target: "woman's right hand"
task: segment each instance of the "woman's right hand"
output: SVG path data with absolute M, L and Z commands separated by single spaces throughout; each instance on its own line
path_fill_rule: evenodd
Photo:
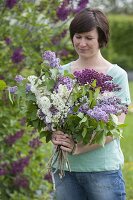
M 71 136 L 67 134 L 65 134 L 61 131 L 55 131 L 54 133 L 53 131 L 51 142 L 52 140 L 52 142 L 55 146 L 56 148 L 59 144 L 60 146 L 60 148 L 65 151 L 70 153 L 72 152 L 75 145 L 74 141 L 72 137 L 73 136 Z

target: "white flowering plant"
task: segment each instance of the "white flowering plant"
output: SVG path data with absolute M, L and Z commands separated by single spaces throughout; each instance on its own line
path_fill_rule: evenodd
M 45 137 L 48 143 L 51 139 L 52 133 L 56 130 L 60 130 L 72 136 L 75 142 L 82 142 L 85 144 L 90 143 L 97 143 L 104 146 L 106 136 L 121 137 L 122 133 L 121 131 L 125 124 L 118 124 L 118 117 L 122 112 L 127 113 L 127 106 L 122 104 L 120 99 L 115 96 L 114 93 L 120 90 L 119 86 L 113 83 L 112 77 L 95 71 L 96 70 L 85 69 L 81 71 L 76 71 L 72 74 L 65 70 L 60 65 L 60 60 L 56 56 L 54 52 L 46 51 L 43 55 L 43 62 L 41 68 L 41 72 L 39 76 L 32 75 L 25 78 L 18 74 L 15 79 L 18 85 L 8 88 L 9 93 L 9 97 L 12 103 L 17 99 L 20 108 L 27 119 L 27 124 L 35 128 L 39 133 L 40 137 Z M 70 171 L 69 163 L 65 152 L 58 147 L 50 162 L 50 169 L 57 160 L 58 162 L 58 167 L 63 173 L 64 166 L 66 163 Z

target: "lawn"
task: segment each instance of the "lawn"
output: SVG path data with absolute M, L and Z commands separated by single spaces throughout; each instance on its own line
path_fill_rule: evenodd
M 123 168 L 123 172 L 125 179 L 126 184 L 127 200 L 133 200 L 133 132 L 133 109 L 131 112 L 129 109 L 129 112 L 126 118 L 126 122 L 124 122 L 128 125 L 125 127 L 123 135 L 124 137 L 125 138 L 121 139 L 121 145 L 124 155 L 125 159 L 125 163 Z M 133 82 L 130 82 L 130 90 L 132 102 L 133 104 Z

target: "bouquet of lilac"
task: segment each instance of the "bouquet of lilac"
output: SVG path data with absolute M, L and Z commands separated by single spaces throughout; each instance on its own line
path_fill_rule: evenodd
M 27 119 L 27 124 L 35 128 L 39 133 L 40 137 L 45 137 L 47 142 L 51 141 L 52 132 L 56 130 L 61 130 L 65 133 L 71 135 L 76 142 L 90 143 L 97 143 L 104 146 L 106 136 L 110 135 L 116 138 L 122 137 L 122 129 L 124 125 L 118 123 L 118 117 L 122 112 L 127 113 L 127 106 L 122 104 L 120 99 L 115 96 L 116 91 L 120 90 L 119 86 L 113 83 L 112 77 L 95 71 L 95 70 L 86 69 L 81 71 L 75 71 L 73 75 L 66 71 L 62 72 L 62 68 L 60 65 L 60 60 L 56 56 L 54 52 L 46 51 L 43 55 L 43 60 L 41 72 L 39 76 L 32 75 L 27 77 L 23 77 L 18 74 L 15 78 L 17 85 L 9 88 L 9 97 L 12 103 L 14 99 L 19 101 L 19 107 L 23 106 L 23 113 Z M 58 167 L 63 175 L 64 164 L 70 169 L 70 168 L 66 152 L 64 152 L 58 147 L 55 152 L 50 161 L 49 166 L 51 169 L 56 160 L 58 163 Z

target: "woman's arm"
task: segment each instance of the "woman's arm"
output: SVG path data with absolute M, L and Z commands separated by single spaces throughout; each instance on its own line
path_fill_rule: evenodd
M 57 132 L 54 132 L 52 137 L 52 141 L 54 145 L 60 145 L 60 147 L 61 149 L 70 153 L 74 150 L 73 155 L 76 155 L 84 153 L 91 151 L 92 151 L 101 147 L 102 147 L 101 145 L 97 144 L 88 144 L 84 145 L 83 143 L 79 143 L 75 144 L 73 140 L 69 135 L 65 134 L 64 133 L 60 131 L 55 131 Z M 124 123 L 125 119 L 125 115 L 126 116 L 123 112 L 118 118 L 119 123 Z M 107 136 L 106 139 L 105 144 L 109 143 L 109 142 L 113 141 L 113 137 L 109 136 Z
M 73 155 L 77 155 L 83 153 L 85 153 L 89 151 L 92 151 L 101 147 L 103 147 L 101 145 L 97 144 L 90 144 L 92 145 L 88 144 L 84 145 L 81 143 L 77 144 L 76 143 L 76 147 L 74 152 Z M 123 113 L 118 117 L 119 124 L 120 123 L 124 123 L 126 115 Z M 113 137 L 109 136 L 107 136 L 106 139 L 105 144 L 109 143 L 109 142 L 113 141 Z

